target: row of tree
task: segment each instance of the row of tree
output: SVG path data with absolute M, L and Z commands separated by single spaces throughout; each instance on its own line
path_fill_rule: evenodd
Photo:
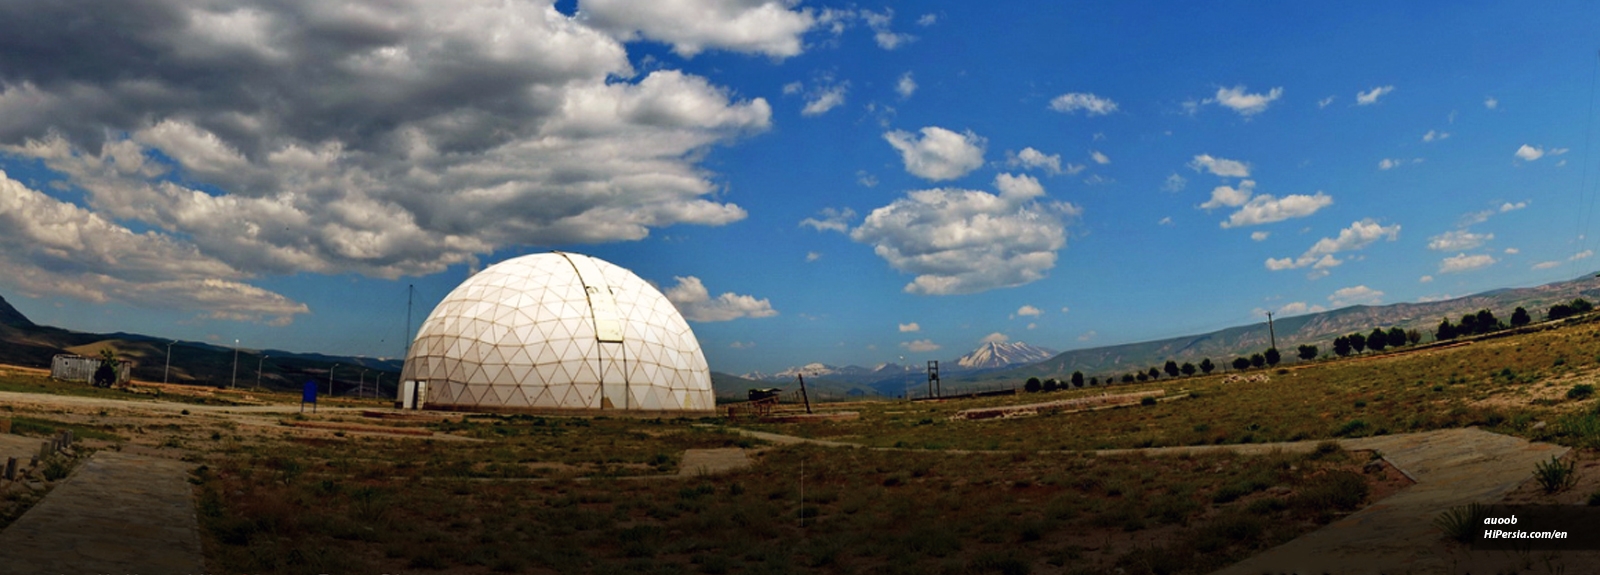
M 1366 334 L 1358 332 L 1336 337 L 1332 343 L 1332 350 L 1339 358 L 1370 349 L 1376 352 L 1421 343 L 1423 333 L 1415 329 L 1405 330 L 1398 327 L 1386 329 L 1379 327 Z M 1491 333 L 1508 327 L 1487 308 L 1463 316 L 1455 325 L 1447 318 L 1443 319 L 1434 335 L 1438 341 L 1464 336 Z M 1172 378 L 1212 373 L 1218 367 L 1208 358 L 1204 358 L 1198 365 L 1167 360 L 1161 368 L 1152 367 L 1145 371 L 1135 371 L 1119 376 L 1122 383 L 1144 382 L 1159 379 L 1163 373 Z M 1034 392 L 1100 385 L 1099 377 L 1091 377 L 1086 381 L 1081 371 L 1072 373 L 1070 383 L 1049 379 L 1030 378 L 1025 385 L 1025 391 Z M 1260 353 L 1235 358 L 1230 364 L 1237 370 L 1277 366 L 1282 358 L 1275 346 Z M 1557 320 L 1593 311 L 1593 304 L 1579 297 L 1569 303 L 1554 304 L 1547 313 L 1547 320 Z M 1511 317 L 1509 327 L 1520 327 L 1531 323 L 1531 315 L 1522 307 L 1516 307 Z M 1315 360 L 1321 352 L 1316 345 L 1302 344 L 1296 350 L 1298 358 L 1304 361 Z M 1117 381 L 1116 374 L 1105 378 L 1106 385 Z

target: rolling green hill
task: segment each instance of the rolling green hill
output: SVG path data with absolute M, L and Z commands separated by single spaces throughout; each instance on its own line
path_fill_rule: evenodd
M 1532 287 L 1500 289 L 1436 302 L 1394 304 L 1378 306 L 1354 306 L 1329 311 L 1274 319 L 1277 346 L 1288 362 L 1300 344 L 1317 345 L 1323 354 L 1330 354 L 1333 338 L 1359 331 L 1364 334 L 1376 327 L 1416 329 L 1424 334 L 1423 342 L 1433 341 L 1433 332 L 1443 317 L 1455 323 L 1465 314 L 1488 308 L 1502 321 L 1508 321 L 1515 307 L 1524 307 L 1536 321 L 1542 320 L 1549 306 L 1581 297 L 1593 301 L 1600 301 L 1600 276 L 1586 274 L 1576 279 Z M 953 385 L 969 385 L 987 382 L 1010 381 L 1032 377 L 1065 379 L 1074 371 L 1101 377 L 1159 366 L 1167 360 L 1198 363 L 1202 358 L 1210 358 L 1220 366 L 1238 356 L 1261 352 L 1270 346 L 1271 335 L 1267 323 L 1233 327 L 1209 333 L 1142 342 L 1068 351 L 1041 362 L 1017 368 L 951 380 Z

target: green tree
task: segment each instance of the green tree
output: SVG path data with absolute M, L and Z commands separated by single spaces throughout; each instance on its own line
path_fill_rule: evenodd
M 1352 347 L 1348 336 L 1339 336 L 1334 339 L 1333 345 L 1333 349 L 1336 355 L 1342 357 L 1348 356 L 1352 351 Z
M 115 353 L 110 347 L 102 349 L 100 353 L 101 359 L 97 368 L 93 374 L 92 380 L 95 387 L 102 387 L 107 388 L 111 387 L 115 384 L 118 377 L 117 372 L 117 363 Z
M 1170 377 L 1177 377 L 1181 372 L 1181 371 L 1177 363 L 1173 360 L 1167 360 L 1163 367 L 1163 371 Z
M 1122 383 L 1130 383 L 1134 382 L 1136 378 L 1135 378 L 1133 374 L 1129 373 L 1130 374 L 1124 374 L 1121 379 Z
M 1197 372 L 1197 368 L 1193 363 L 1185 362 L 1181 367 L 1181 372 L 1186 376 L 1193 376 Z
M 1149 381 L 1150 377 L 1147 373 L 1143 372 L 1139 372 L 1136 377 L 1137 381 L 1142 382 Z
M 1248 359 L 1251 366 L 1258 368 L 1264 367 L 1267 363 L 1264 355 L 1260 353 L 1255 353 Z
M 1054 378 L 1050 378 L 1043 381 L 1042 390 L 1046 392 L 1053 392 L 1060 389 L 1060 382 Z
M 1404 332 L 1408 343 L 1414 346 L 1420 343 L 1423 337 L 1422 332 L 1416 329 L 1409 329 Z
M 1368 344 L 1364 335 L 1358 332 L 1348 335 L 1349 342 L 1355 352 L 1359 354 L 1364 351 Z
M 1593 304 L 1582 298 L 1577 298 L 1572 301 L 1571 305 L 1574 315 L 1587 313 L 1593 310 Z
M 1312 360 L 1316 358 L 1318 354 L 1318 349 L 1315 345 L 1303 344 L 1297 347 L 1297 354 L 1300 359 L 1306 361 Z
M 1485 334 L 1502 329 L 1502 327 L 1491 311 L 1487 309 L 1483 309 L 1476 313 L 1476 332 L 1480 334 Z
M 1375 328 L 1366 338 L 1366 343 L 1369 348 L 1376 352 L 1382 352 L 1387 346 L 1387 335 L 1385 331 L 1380 328 Z
M 1024 390 L 1030 393 L 1036 393 L 1042 390 L 1042 382 L 1036 377 L 1030 377 L 1025 383 Z
M 1070 380 L 1073 385 L 1080 388 L 1084 386 L 1085 380 L 1084 376 L 1081 371 L 1075 371 L 1071 376 Z
M 1159 369 L 1155 367 L 1152 367 L 1146 372 L 1151 380 L 1159 379 L 1161 373 Z
M 1511 317 L 1511 327 L 1520 327 L 1531 323 L 1531 318 L 1527 311 L 1522 307 L 1520 306 L 1515 308 Z
M 1264 357 L 1265 363 L 1270 366 L 1276 366 L 1281 360 L 1280 352 L 1274 347 L 1266 350 Z
M 1089 379 L 1088 385 L 1092 387 L 1099 385 L 1099 381 L 1097 376 Z
M 1476 325 L 1477 319 L 1477 314 L 1464 314 L 1457 325 L 1457 334 L 1463 336 L 1469 336 L 1479 332 Z
M 1233 369 L 1242 370 L 1248 369 L 1251 365 L 1250 359 L 1245 357 L 1237 357 L 1232 362 Z
M 1207 374 L 1211 373 L 1215 368 L 1215 364 L 1213 364 L 1209 358 L 1203 358 L 1199 366 L 1203 374 Z
M 1398 348 L 1406 345 L 1408 337 L 1405 331 L 1398 327 L 1392 327 L 1387 333 L 1387 343 L 1389 348 Z
M 1448 318 L 1443 318 L 1435 332 L 1436 341 L 1444 341 L 1453 339 L 1458 335 L 1457 327 L 1451 324 Z

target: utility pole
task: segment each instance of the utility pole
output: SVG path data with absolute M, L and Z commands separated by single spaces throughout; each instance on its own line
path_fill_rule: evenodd
M 330 369 L 329 376 L 329 393 L 330 399 L 334 394 L 334 371 L 340 364 L 335 363 Z
M 239 349 L 239 340 L 235 339 L 235 352 L 234 356 L 232 382 L 230 384 L 230 389 L 236 387 L 237 379 L 237 369 Z
M 414 292 L 414 284 L 408 284 L 408 299 L 406 321 L 406 329 L 403 335 L 404 348 L 403 358 L 409 355 L 409 346 L 412 340 L 412 335 L 410 330 L 412 307 Z
M 172 346 L 178 341 L 174 340 L 167 343 L 166 356 L 166 360 L 163 373 L 163 384 L 168 383 L 168 372 L 170 368 L 170 355 Z
M 1271 342 L 1270 348 L 1276 349 L 1275 337 L 1275 333 L 1272 320 L 1273 312 L 1269 311 L 1266 314 L 1268 318 L 1269 322 L 1269 335 Z
M 255 388 L 259 389 L 261 381 L 262 370 L 262 366 L 265 359 L 270 356 L 263 354 L 258 360 L 258 376 L 256 382 Z

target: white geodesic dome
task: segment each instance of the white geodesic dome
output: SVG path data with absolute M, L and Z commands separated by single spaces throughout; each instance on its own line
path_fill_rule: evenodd
M 715 409 L 709 366 L 690 327 L 674 305 L 658 290 L 630 271 L 597 258 L 573 253 L 553 252 L 516 257 L 486 268 L 454 289 L 423 321 L 405 359 L 401 389 L 425 389 L 425 408 L 491 411 L 624 410 L 674 412 L 707 412 Z

